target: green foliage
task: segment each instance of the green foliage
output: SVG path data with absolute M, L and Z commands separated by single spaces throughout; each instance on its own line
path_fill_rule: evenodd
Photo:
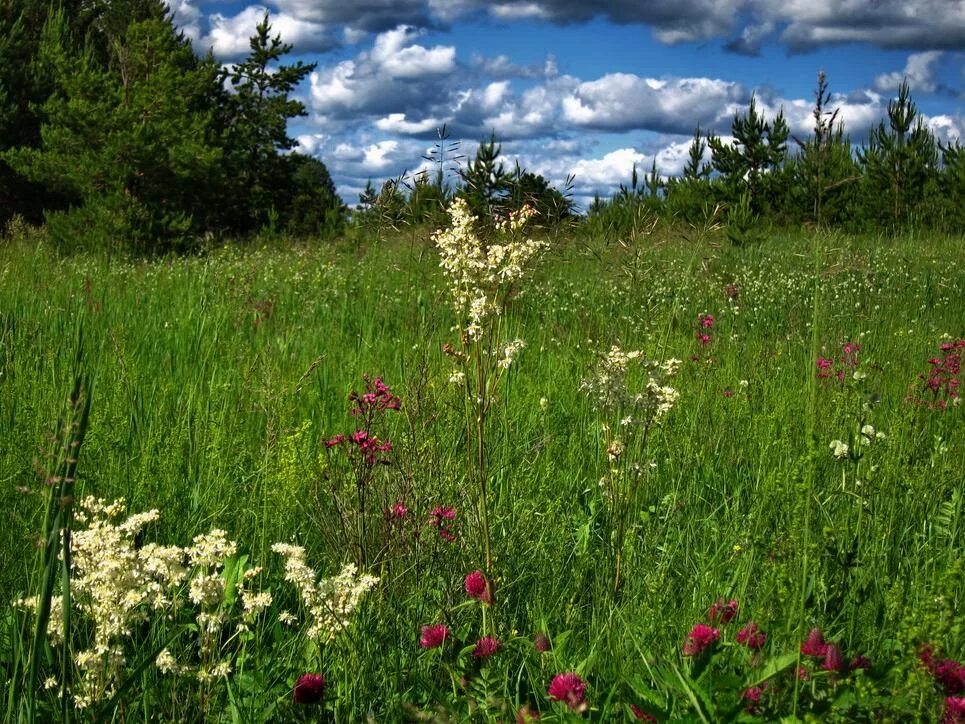
M 214 66 L 197 61 L 189 45 L 176 34 L 168 21 L 150 20 L 131 24 L 113 48 L 111 62 L 117 72 L 102 68 L 89 48 L 79 57 L 70 54 L 63 17 L 56 15 L 48 26 L 42 51 L 51 64 L 56 90 L 45 103 L 40 148 L 17 148 L 5 154 L 9 164 L 19 173 L 66 196 L 73 208 L 49 215 L 51 235 L 57 243 L 69 247 L 92 240 L 106 248 L 158 252 L 184 245 L 187 233 L 197 228 L 203 209 L 199 208 L 195 189 L 210 177 L 220 160 L 220 150 L 211 144 L 211 115 L 204 103 L 214 77 Z
M 936 191 L 935 182 L 938 159 L 938 150 L 934 137 L 924 125 L 911 98 L 908 81 L 901 81 L 896 98 L 891 100 L 888 107 L 888 127 L 882 122 L 872 130 L 868 144 L 859 153 L 858 158 L 864 172 L 862 181 L 863 205 L 871 220 L 898 227 L 917 217 L 923 210 L 925 201 Z
M 296 153 L 292 153 L 282 157 L 282 172 L 279 177 L 288 182 L 288 187 L 279 196 L 282 203 L 279 225 L 290 233 L 302 237 L 333 235 L 341 230 L 345 216 L 345 207 L 337 194 L 335 186 L 325 165 L 316 158 Z
M 458 171 L 462 184 L 456 195 L 466 199 L 472 214 L 481 219 L 493 219 L 499 207 L 503 204 L 510 189 L 509 175 L 499 157 L 501 153 L 501 144 L 497 143 L 494 133 L 488 142 L 481 142 L 472 161 Z
M 753 95 L 746 114 L 736 113 L 732 123 L 731 134 L 734 140 L 729 144 L 723 142 L 719 137 L 712 135 L 708 137 L 708 143 L 713 155 L 713 167 L 720 175 L 731 192 L 731 200 L 739 201 L 746 192 L 751 210 L 756 213 L 775 208 L 774 200 L 783 192 L 772 172 L 781 167 L 787 157 L 787 143 L 789 132 L 782 109 L 770 123 L 757 110 Z
M 272 36 L 267 12 L 251 38 L 249 55 L 242 62 L 220 69 L 217 83 L 224 89 L 217 97 L 217 121 L 224 150 L 223 182 L 228 190 L 220 222 L 227 227 L 246 232 L 265 225 L 272 211 L 280 213 L 284 203 L 285 184 L 279 184 L 279 179 L 286 178 L 286 162 L 280 152 L 293 148 L 296 142 L 288 135 L 287 124 L 289 119 L 306 115 L 305 107 L 300 101 L 290 98 L 292 91 L 316 66 L 299 61 L 287 66 L 278 62 L 293 49 L 291 45 L 282 43 L 279 35 Z
M 488 437 L 495 603 L 488 607 L 466 596 L 463 578 L 480 564 L 467 481 L 464 393 L 451 383 L 453 359 L 439 352 L 454 324 L 435 255 L 411 243 L 409 233 L 359 248 L 223 249 L 154 264 L 82 254 L 63 259 L 34 239 L 5 245 L 0 300 L 0 499 L 0 588 L 10 600 L 37 590 L 29 575 L 49 488 L 33 476 L 35 452 L 73 379 L 73 327 L 82 318 L 94 394 L 75 493 L 127 498 L 129 511 L 161 510 L 138 543 L 189 545 L 196 534 L 222 527 L 242 547 L 221 580 L 256 565 L 276 601 L 248 632 L 230 627 L 219 641 L 233 663 L 232 674 L 205 684 L 138 667 L 166 644 L 182 663 L 198 664 L 197 627 L 179 632 L 186 610 L 135 629 L 126 650 L 125 689 L 114 712 L 71 712 L 73 720 L 200 719 L 283 720 L 510 719 L 523 704 L 549 717 L 576 716 L 546 696 L 553 675 L 576 670 L 587 682 L 587 718 L 623 721 L 631 704 L 676 721 L 715 709 L 721 720 L 746 719 L 742 689 L 772 679 L 760 722 L 789 717 L 795 706 L 792 656 L 810 627 L 818 626 L 849 655 L 865 653 L 875 666 L 835 682 L 811 659 L 812 679 L 797 690 L 797 718 L 939 720 L 943 695 L 916 659 L 918 644 L 931 643 L 942 658 L 962 658 L 962 495 L 963 408 L 931 409 L 905 400 L 944 334 L 960 335 L 963 239 L 939 234 L 891 238 L 773 234 L 744 249 L 720 243 L 721 236 L 680 239 L 659 231 L 635 245 L 564 234 L 552 245 L 538 274 L 499 316 L 500 338 L 528 341 L 497 389 Z M 367 503 L 379 557 L 381 582 L 365 598 L 346 637 L 315 647 L 277 617 L 298 607 L 271 542 L 302 543 L 327 577 L 353 556 L 332 509 L 358 497 L 350 462 L 322 445 L 336 433 L 357 429 L 344 404 L 364 372 L 382 374 L 402 402 L 385 434 L 395 446 Z M 635 490 L 622 596 L 612 597 L 600 419 L 579 389 L 599 350 L 612 344 L 685 360 L 673 383 L 681 397 L 647 442 L 643 481 Z M 702 670 L 681 658 L 680 648 L 690 628 L 718 596 L 738 599 L 745 609 Z M 816 378 L 815 356 L 838 359 L 844 341 L 859 340 L 862 363 L 841 380 Z M 295 679 L 311 670 L 326 674 L 327 700 L 310 708 L 291 703 Z M 759 663 L 734 643 L 734 629 L 752 617 L 770 636 Z M 0 685 L 10 686 L 16 625 L 30 619 L 0 616 Z M 855 458 L 836 459 L 827 444 L 834 439 L 857 443 L 865 423 L 887 434 Z M 504 648 L 484 662 L 471 654 L 484 613 Z M 420 626 L 439 622 L 450 626 L 453 640 L 439 650 L 419 648 Z M 456 507 L 455 542 L 444 541 L 427 521 L 442 504 Z M 39 720 L 57 720 L 57 689 L 37 691 Z M 409 515 L 392 526 L 379 516 L 400 495 Z M 698 314 L 715 316 L 707 346 L 694 338 Z M 531 646 L 538 631 L 552 642 L 544 654 Z M 40 681 L 56 672 L 57 659 L 43 659 Z

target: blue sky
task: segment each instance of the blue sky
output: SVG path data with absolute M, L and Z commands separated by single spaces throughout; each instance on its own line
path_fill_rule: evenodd
M 769 116 L 783 108 L 794 134 L 807 135 L 817 72 L 824 68 L 847 132 L 859 143 L 882 117 L 901 77 L 908 78 L 918 108 L 941 141 L 965 139 L 965 0 L 525 0 L 274 0 L 264 5 L 208 0 L 168 0 L 176 20 L 201 53 L 210 48 L 226 64 L 244 55 L 256 22 L 269 10 L 275 31 L 295 47 L 291 57 L 317 63 L 316 71 L 297 91 L 310 113 L 289 126 L 302 151 L 325 161 L 345 201 L 354 204 L 365 183 L 420 171 L 438 127 L 444 122 L 469 156 L 479 141 L 496 132 L 508 164 L 515 161 L 557 183 L 574 173 L 576 198 L 584 202 L 595 193 L 608 194 L 629 178 L 634 163 L 648 170 L 654 158 L 663 176 L 680 173 L 695 124 L 726 136 L 735 110 L 745 109 L 752 93 Z

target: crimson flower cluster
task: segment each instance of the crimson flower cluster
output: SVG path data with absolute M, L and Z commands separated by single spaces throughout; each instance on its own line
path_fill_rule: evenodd
M 351 453 L 357 454 L 367 467 L 371 467 L 378 463 L 389 463 L 388 458 L 384 456 L 394 448 L 389 440 L 381 440 L 370 431 L 388 411 L 399 411 L 401 406 L 400 399 L 387 387 L 380 376 L 372 380 L 365 375 L 366 392 L 361 394 L 353 390 L 348 399 L 352 402 L 351 415 L 361 419 L 361 426 L 350 435 L 338 434 L 325 441 L 326 450 L 347 444 Z
M 323 675 L 319 673 L 305 673 L 297 680 L 293 690 L 293 702 L 304 705 L 316 704 L 322 701 L 324 697 L 326 683 Z
M 392 393 L 381 377 L 377 377 L 373 380 L 366 375 L 364 379 L 367 392 L 361 393 L 354 391 L 348 396 L 353 405 L 351 413 L 354 417 L 370 418 L 374 413 L 379 413 L 389 410 L 398 411 L 402 408 L 400 398 Z
M 943 342 L 940 346 L 938 355 L 929 359 L 928 363 L 931 367 L 927 373 L 921 373 L 917 376 L 924 388 L 925 393 L 931 395 L 931 399 L 921 400 L 917 399 L 914 391 L 905 399 L 921 403 L 930 408 L 943 410 L 947 408 L 949 404 L 956 404 L 959 399 L 959 390 L 961 383 L 961 374 L 962 356 L 965 349 L 965 339 L 959 339 L 954 341 Z
M 573 672 L 559 673 L 553 678 L 548 689 L 548 695 L 551 700 L 563 703 L 573 711 L 582 712 L 588 707 L 585 700 L 587 684 L 579 675 Z
M 932 676 L 936 684 L 941 688 L 945 698 L 945 707 L 942 724 L 965 724 L 965 665 L 953 659 L 939 659 L 935 657 L 934 652 L 931 646 L 926 645 L 919 651 L 919 659 Z
M 456 516 L 456 510 L 450 506 L 436 506 L 430 513 L 429 526 L 437 528 L 441 539 L 447 542 L 455 542 L 458 537 L 453 529 Z
M 856 368 L 859 363 L 860 344 L 853 342 L 845 342 L 842 346 L 840 355 L 836 361 L 829 358 L 819 356 L 816 361 L 817 375 L 818 379 L 836 379 L 840 381 L 844 380 L 849 370 Z
M 839 645 L 825 641 L 823 633 L 819 627 L 814 627 L 809 632 L 805 640 L 800 646 L 800 651 L 803 656 L 815 659 L 821 662 L 821 668 L 827 671 L 840 674 L 847 674 L 858 669 L 870 669 L 871 661 L 866 657 L 862 655 L 855 656 L 850 663 L 845 660 Z M 803 673 L 799 671 L 799 677 L 803 679 L 808 677 L 806 669 Z

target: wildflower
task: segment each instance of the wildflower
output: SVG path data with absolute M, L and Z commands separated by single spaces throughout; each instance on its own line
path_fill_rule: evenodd
M 464 384 L 466 377 L 464 371 L 456 370 L 451 373 L 448 379 L 449 383 L 459 385 Z
M 945 707 L 942 722 L 942 724 L 965 724 L 965 697 L 958 697 L 948 696 L 945 700 Z
M 544 411 L 548 408 L 549 404 L 549 400 L 545 396 L 540 398 L 539 405 L 540 409 Z
M 742 699 L 746 702 L 745 711 L 750 714 L 758 714 L 760 709 L 760 704 L 764 691 L 763 687 L 759 686 L 746 688 L 742 694 Z
M 304 548 L 276 542 L 271 548 L 274 552 L 285 557 L 285 579 L 296 586 L 310 622 L 306 634 L 311 640 L 332 640 L 336 634 L 348 627 L 352 613 L 359 603 L 362 596 L 378 583 L 378 578 L 368 575 L 358 575 L 356 565 L 346 564 L 340 573 L 333 577 L 318 580 L 315 571 L 306 564 Z
M 448 627 L 443 624 L 431 624 L 422 627 L 419 643 L 420 647 L 427 649 L 437 648 L 443 645 L 450 634 Z
M 736 638 L 737 642 L 744 645 L 753 650 L 757 650 L 763 647 L 767 639 L 766 633 L 759 629 L 755 622 L 750 621 L 739 631 Z
M 848 459 L 850 450 L 848 445 L 840 440 L 834 439 L 829 445 L 829 447 L 832 451 L 833 456 L 838 459 Z
M 824 659 L 822 664 L 822 668 L 827 671 L 836 672 L 843 672 L 845 669 L 845 663 L 839 647 L 835 644 L 827 644 Z
M 524 277 L 529 264 L 546 246 L 543 242 L 530 239 L 509 239 L 502 243 L 485 243 L 474 231 L 475 220 L 465 200 L 457 197 L 449 207 L 450 226 L 433 234 L 432 238 L 440 252 L 440 265 L 448 278 L 454 310 L 462 322 L 465 337 L 470 341 L 478 340 L 482 335 L 485 322 L 500 312 L 499 295 L 501 290 L 513 285 Z M 508 224 L 498 227 L 501 235 L 517 232 L 529 217 L 529 212 L 515 214 Z
M 735 300 L 739 297 L 740 291 L 738 285 L 734 284 L 729 284 L 725 286 L 725 292 L 729 300 Z
M 496 638 L 489 636 L 484 636 L 478 640 L 473 650 L 472 655 L 477 658 L 484 659 L 489 657 L 497 653 L 501 646 L 501 642 Z
M 544 653 L 550 650 L 551 646 L 550 641 L 547 635 L 543 633 L 537 633 L 534 638 L 534 648 L 539 653 Z
M 296 704 L 306 704 L 304 705 L 316 704 L 322 701 L 324 697 L 326 683 L 323 675 L 315 673 L 306 673 L 299 677 L 293 689 L 293 699 Z
M 491 603 L 491 597 L 489 584 L 484 574 L 480 570 L 476 570 L 469 573 L 465 578 L 464 585 L 467 595 L 484 603 Z
M 701 327 L 707 329 L 713 328 L 715 320 L 714 316 L 711 314 L 700 314 L 698 317 L 698 322 Z
M 801 644 L 800 651 L 802 655 L 818 658 L 823 658 L 826 654 L 828 646 L 824 639 L 823 634 L 820 628 L 814 626 L 810 631 L 805 641 Z
M 409 514 L 409 509 L 401 499 L 391 505 L 388 512 L 391 519 L 398 520 L 404 519 Z
M 870 659 L 863 655 L 858 655 L 853 657 L 849 665 L 849 670 L 854 671 L 861 669 L 866 670 L 871 669 L 872 663 Z
M 703 623 L 697 623 L 690 631 L 685 641 L 683 648 L 683 652 L 685 656 L 698 656 L 702 654 L 718 640 L 720 635 L 719 629 L 715 628 Z
M 565 703 L 572 711 L 584 711 L 586 707 L 585 697 L 586 689 L 586 683 L 578 674 L 571 672 L 557 674 L 553 679 L 548 689 L 548 694 L 551 700 Z
M 723 391 L 723 395 L 725 398 L 729 398 L 733 397 L 734 391 L 728 388 Z
M 57 688 L 58 684 L 56 677 L 52 676 L 48 676 L 43 683 L 43 687 L 45 690 L 49 690 Z
M 710 344 L 712 340 L 711 336 L 706 333 L 702 333 L 698 332 L 696 336 L 697 340 L 701 345 L 706 346 Z
M 731 600 L 726 602 L 722 599 L 718 599 L 709 607 L 707 615 L 710 622 L 715 623 L 719 622 L 725 624 L 730 623 L 737 614 L 739 607 L 739 603 L 735 600 Z
M 511 365 L 519 351 L 525 347 L 525 342 L 521 339 L 515 339 L 515 340 L 505 345 L 503 351 L 503 357 L 497 362 L 497 366 L 502 369 L 508 369 Z
M 346 441 L 346 436 L 342 434 L 337 434 L 331 438 L 324 443 L 327 449 L 340 445 Z
M 816 364 L 818 371 L 818 377 L 822 379 L 827 379 L 830 375 L 830 371 L 833 364 L 832 360 L 822 357 L 817 357 Z

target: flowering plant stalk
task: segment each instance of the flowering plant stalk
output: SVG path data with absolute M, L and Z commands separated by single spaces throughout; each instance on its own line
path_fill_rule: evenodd
M 600 359 L 581 387 L 589 396 L 601 415 L 604 447 L 607 461 L 607 471 L 600 482 L 610 519 L 612 554 L 614 563 L 613 590 L 618 592 L 622 584 L 625 546 L 632 520 L 636 515 L 640 482 L 646 472 L 643 457 L 651 430 L 673 407 L 680 393 L 666 382 L 680 367 L 680 361 L 672 358 L 663 362 L 647 361 L 640 350 L 624 351 L 614 344 Z
M 326 451 L 343 450 L 345 461 L 352 467 L 350 476 L 354 481 L 355 512 L 354 531 L 356 538 L 357 565 L 364 569 L 373 562 L 369 546 L 368 518 L 373 514 L 369 501 L 375 481 L 377 467 L 391 464 L 392 442 L 381 431 L 385 426 L 387 413 L 401 411 L 401 401 L 384 382 L 381 377 L 370 378 L 367 374 L 364 378 L 366 391 L 362 393 L 354 391 L 348 396 L 352 405 L 350 413 L 356 420 L 355 430 L 349 434 L 337 434 L 324 442 Z M 387 510 L 376 511 L 385 522 Z M 341 529 L 346 530 L 345 520 Z
M 524 345 L 523 340 L 501 341 L 500 332 L 505 310 L 533 261 L 546 246 L 544 242 L 525 237 L 522 232 L 527 222 L 536 212 L 527 205 L 495 224 L 494 236 L 486 239 L 476 231 L 476 221 L 464 199 L 457 198 L 449 208 L 450 226 L 435 233 L 433 238 L 441 257 L 440 263 L 448 280 L 452 306 L 456 316 L 459 345 L 445 344 L 444 351 L 456 364 L 449 381 L 463 386 L 465 404 L 468 464 L 477 494 L 476 504 L 481 534 L 486 573 L 492 573 L 493 560 L 489 524 L 489 495 L 485 435 L 487 419 L 498 383 Z

